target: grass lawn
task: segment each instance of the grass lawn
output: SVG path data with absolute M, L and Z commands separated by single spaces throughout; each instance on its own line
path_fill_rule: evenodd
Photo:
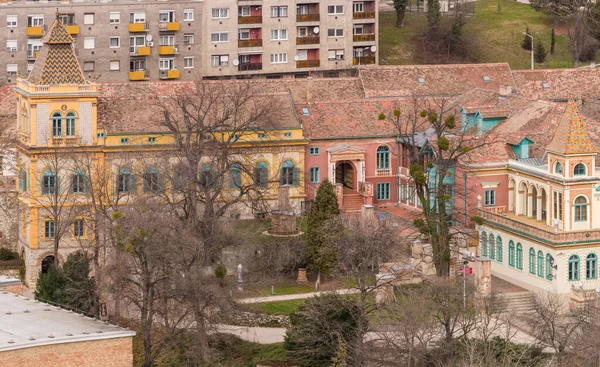
M 280 301 L 274 302 L 270 302 L 251 304 L 245 304 L 248 308 L 254 311 L 273 314 L 286 315 L 297 310 L 300 305 L 304 303 L 305 299 L 298 299 L 294 300 Z
M 498 13 L 498 0 L 477 0 L 475 14 L 467 18 L 467 23 L 464 28 L 464 37 L 473 48 L 472 52 L 478 62 L 486 63 L 497 62 L 508 62 L 512 69 L 530 69 L 530 52 L 520 48 L 524 33 L 528 26 L 535 40 L 541 39 L 547 51 L 550 51 L 550 43 L 552 23 L 552 18 L 542 13 L 534 11 L 529 5 L 522 4 L 512 0 L 501 0 L 502 12 Z M 391 13 L 380 13 L 380 64 L 414 64 L 413 54 L 415 46 L 412 41 L 414 35 L 426 28 L 426 17 L 407 14 L 404 28 L 395 28 L 395 13 Z M 536 68 L 558 68 L 571 67 L 571 58 L 569 52 L 569 42 L 564 26 L 556 29 L 556 42 L 554 55 L 548 55 L 544 64 L 536 64 Z

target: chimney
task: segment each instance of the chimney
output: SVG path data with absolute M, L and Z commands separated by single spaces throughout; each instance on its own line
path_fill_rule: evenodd
M 500 85 L 499 90 L 499 94 L 500 98 L 505 99 L 512 93 L 512 89 L 510 85 Z
M 313 79 L 311 75 L 310 74 L 307 78 L 307 88 L 306 93 L 307 91 L 307 97 L 306 95 L 307 102 L 311 102 L 312 98 L 312 89 Z

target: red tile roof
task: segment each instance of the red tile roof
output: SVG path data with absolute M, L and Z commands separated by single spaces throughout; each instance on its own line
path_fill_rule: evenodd
M 600 98 L 600 69 L 582 68 L 577 69 L 559 69 L 537 70 L 525 70 L 513 71 L 514 78 L 521 95 L 531 99 L 561 100 L 565 101 L 569 99 L 595 99 Z

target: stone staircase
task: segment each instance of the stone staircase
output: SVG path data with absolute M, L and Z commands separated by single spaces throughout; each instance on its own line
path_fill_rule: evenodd
M 351 194 L 347 193 L 349 194 L 344 193 L 343 202 L 343 206 L 342 211 L 346 213 L 360 213 L 362 210 L 362 206 L 364 205 L 364 201 L 363 197 L 355 193 Z
M 534 312 L 534 305 L 533 296 L 529 291 L 519 292 L 501 294 L 507 303 L 507 307 L 506 312 L 518 316 L 525 313 L 529 313 Z

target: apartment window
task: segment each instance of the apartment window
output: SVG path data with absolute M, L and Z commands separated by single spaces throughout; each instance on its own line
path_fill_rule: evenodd
M 95 38 L 93 37 L 85 37 L 84 40 L 84 49 L 94 49 L 95 45 Z
M 344 28 L 340 27 L 335 27 L 337 28 L 328 28 L 328 37 L 343 37 L 344 35 Z
M 238 36 L 239 40 L 249 40 L 250 38 L 250 29 L 240 29 L 238 32 Z
M 109 62 L 109 71 L 119 71 L 120 69 L 120 61 L 118 60 L 114 60 Z
M 145 23 L 145 11 L 133 11 L 135 12 L 130 12 L 130 23 Z
M 60 14 L 58 17 L 59 21 L 60 20 L 63 25 L 75 25 L 75 15 L 73 14 Z
M 113 12 L 109 13 L 109 23 L 112 24 L 119 24 L 120 22 L 120 13 L 118 12 Z
M 305 4 L 300 4 L 302 5 L 297 5 L 297 14 L 300 15 L 305 15 L 309 13 L 309 6 Z
M 130 71 L 144 71 L 145 69 L 145 60 L 143 59 L 131 59 L 130 62 Z
M 117 37 L 110 37 L 109 40 L 109 44 L 110 48 L 120 48 L 120 37 L 116 36 Z
M 238 9 L 238 16 L 242 17 L 246 17 L 251 15 L 251 10 L 250 6 L 240 6 Z
M 353 35 L 362 35 L 364 30 L 363 25 L 354 25 L 353 28 Z
M 32 15 L 28 16 L 28 27 L 41 26 L 45 25 L 44 24 L 44 16 L 42 15 Z
M 47 238 L 54 238 L 55 234 L 55 224 L 54 220 L 46 220 L 44 224 L 44 237 Z
M 194 34 L 184 34 L 183 39 L 183 43 L 186 45 L 193 45 L 194 43 Z
M 93 25 L 94 23 L 94 13 L 88 13 L 84 14 L 84 25 Z
M 175 43 L 175 36 L 171 35 L 166 35 L 168 36 L 160 36 L 159 41 L 159 45 L 162 46 L 173 46 Z
M 17 27 L 17 15 L 7 15 L 6 20 L 6 27 Z
M 228 42 L 228 40 L 229 32 L 215 32 L 211 33 L 211 42 L 214 43 L 219 43 Z
M 145 36 L 141 35 L 143 36 L 130 36 L 130 53 L 132 54 L 136 54 L 138 48 L 146 46 L 145 45 Z
M 355 13 L 360 12 L 364 12 L 364 3 L 362 2 L 357 2 L 353 3 L 353 12 Z
M 213 8 L 211 11 L 211 17 L 214 19 L 220 19 L 229 18 L 229 8 Z
M 344 60 L 344 50 L 342 49 L 338 50 L 328 50 L 328 60 Z
M 85 233 L 84 221 L 83 219 L 79 219 L 74 221 L 73 234 L 74 237 L 84 237 Z
M 298 30 L 298 37 L 306 37 L 308 35 L 308 31 L 307 27 L 299 27 Z
M 495 206 L 496 204 L 496 194 L 495 190 L 485 190 L 484 193 L 484 206 Z
M 189 69 L 194 68 L 194 58 L 193 56 L 191 57 L 184 57 L 183 62 L 184 67 L 185 69 Z
M 7 76 L 12 77 L 16 77 L 18 73 L 18 64 L 7 64 Z
M 287 63 L 287 53 L 283 52 L 284 53 L 277 53 L 271 54 L 271 63 L 274 64 L 283 63 Z
M 37 51 L 41 50 L 43 44 L 42 43 L 40 39 L 28 39 L 27 50 L 28 51 L 27 56 L 29 58 L 34 58 Z
M 376 184 L 376 200 L 390 200 L 390 186 L 391 186 L 389 182 L 381 182 Z
M 271 30 L 271 40 L 287 40 L 288 38 L 288 34 L 287 29 L 273 29 L 275 30 Z
M 328 8 L 328 13 L 329 15 L 342 14 L 344 13 L 343 9 L 343 5 L 329 5 Z
M 212 55 L 211 58 L 211 65 L 214 66 L 227 66 L 229 61 L 229 56 L 227 55 Z
M 557 220 L 562 221 L 563 205 L 563 197 L 562 192 L 555 192 L 557 191 L 553 192 L 553 219 Z
M 84 61 L 83 64 L 83 71 L 87 72 L 91 72 L 95 70 L 95 62 L 93 61 Z
M 320 181 L 320 167 L 310 167 L 309 174 L 310 179 L 310 183 L 319 183 Z
M 175 59 L 173 58 L 160 58 L 159 61 L 159 70 L 171 70 L 175 69 L 175 64 L 174 66 Z
M 16 52 L 18 48 L 18 44 L 17 40 L 7 40 L 6 48 L 7 52 Z
M 271 17 L 276 18 L 283 17 L 287 17 L 288 15 L 288 7 L 286 6 L 272 6 L 271 9 Z
M 194 9 L 184 9 L 183 18 L 184 21 L 194 21 Z
M 320 148 L 318 147 L 310 147 L 309 150 L 309 154 L 312 155 L 320 155 Z
M 170 22 L 175 22 L 175 11 L 160 11 L 159 14 L 159 22 L 163 23 Z

